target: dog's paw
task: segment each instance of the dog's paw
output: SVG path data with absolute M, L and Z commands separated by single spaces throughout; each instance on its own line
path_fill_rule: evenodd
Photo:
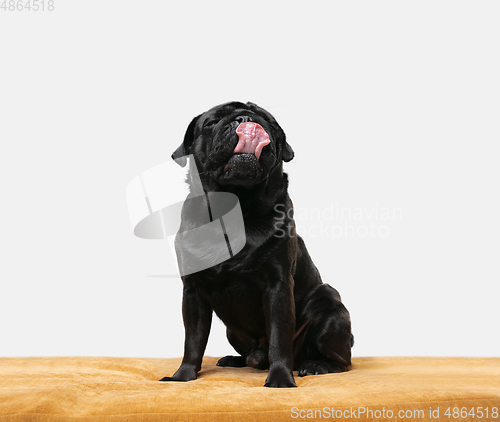
M 219 360 L 216 365 L 218 366 L 225 367 L 243 367 L 247 366 L 246 362 L 244 357 L 240 356 L 232 356 L 228 355 L 220 359 Z
M 274 370 L 270 368 L 269 374 L 266 380 L 264 387 L 275 388 L 284 388 L 297 387 L 293 378 L 292 373 L 280 368 L 275 368 Z
M 158 381 L 166 382 L 173 381 L 180 382 L 191 381 L 196 379 L 197 377 L 197 372 L 192 365 L 187 366 L 189 365 L 182 366 L 182 364 L 172 377 L 164 377 Z
M 331 373 L 336 373 L 345 372 L 347 368 L 340 364 L 333 362 L 329 362 L 317 360 L 307 360 L 302 363 L 299 367 L 297 372 L 298 376 L 317 375 Z

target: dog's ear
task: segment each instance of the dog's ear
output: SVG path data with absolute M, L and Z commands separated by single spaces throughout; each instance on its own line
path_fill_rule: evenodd
M 186 156 L 189 155 L 189 150 L 194 141 L 194 133 L 196 124 L 198 120 L 201 116 L 201 114 L 194 118 L 189 125 L 186 131 L 183 142 L 173 153 L 171 157 L 183 168 L 187 164 L 187 160 Z
M 282 155 L 283 160 L 284 162 L 288 162 L 292 160 L 294 157 L 294 152 L 291 146 L 285 141 L 284 144 Z
M 283 130 L 279 127 L 282 137 L 283 141 L 282 152 L 282 158 L 284 162 L 288 162 L 292 160 L 294 157 L 294 152 L 292 148 L 288 143 L 286 140 L 286 135 Z

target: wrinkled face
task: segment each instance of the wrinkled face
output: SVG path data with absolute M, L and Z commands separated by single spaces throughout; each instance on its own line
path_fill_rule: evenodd
M 199 171 L 213 182 L 222 185 L 252 186 L 265 180 L 272 170 L 283 161 L 290 161 L 293 157 L 293 150 L 286 142 L 285 134 L 272 115 L 265 110 L 252 103 L 231 102 L 217 106 L 195 118 L 188 127 L 183 144 L 171 155 L 174 159 L 190 154 L 194 155 Z

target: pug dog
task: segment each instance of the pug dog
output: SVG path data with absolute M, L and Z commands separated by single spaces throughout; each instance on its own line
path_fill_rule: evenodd
M 270 113 L 253 103 L 229 102 L 212 108 L 194 118 L 188 126 L 183 142 L 172 154 L 172 158 L 184 166 L 187 155 L 194 158 L 202 184 L 196 187 L 189 175 L 187 179 L 192 192 L 197 189 L 197 196 L 209 207 L 209 194 L 224 192 L 236 195 L 240 203 L 246 240 L 242 249 L 223 262 L 206 269 L 182 276 L 183 286 L 182 312 L 185 329 L 184 355 L 181 365 L 171 377 L 165 377 L 159 381 L 195 381 L 200 370 L 214 311 L 227 327 L 227 339 L 239 355 L 222 357 L 216 365 L 223 367 L 241 367 L 248 366 L 268 371 L 265 387 L 296 387 L 293 371 L 302 376 L 347 371 L 351 364 L 351 348 L 354 344 L 349 313 L 341 301 L 340 293 L 328 284 L 323 283 L 302 239 L 296 232 L 293 217 L 293 205 L 288 193 L 288 176 L 283 171 L 283 163 L 294 159 L 294 151 L 287 141 L 284 131 Z M 183 210 L 181 228 L 192 225 L 196 210 Z

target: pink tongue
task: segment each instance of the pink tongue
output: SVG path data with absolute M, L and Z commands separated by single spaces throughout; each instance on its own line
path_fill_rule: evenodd
M 236 153 L 245 153 L 254 154 L 257 159 L 260 157 L 263 147 L 269 144 L 270 142 L 269 136 L 261 126 L 255 123 L 249 122 L 245 123 L 241 123 L 235 131 L 239 138 L 239 141 L 233 152 Z

